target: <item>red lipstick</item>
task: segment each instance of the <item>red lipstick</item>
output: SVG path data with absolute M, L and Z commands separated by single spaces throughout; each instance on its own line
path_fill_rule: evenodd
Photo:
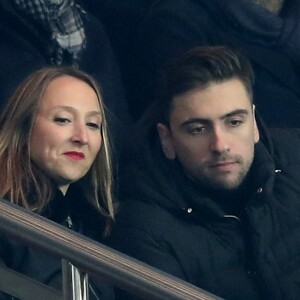
M 83 160 L 85 157 L 84 153 L 75 151 L 68 151 L 70 152 L 66 152 L 63 154 L 75 160 Z

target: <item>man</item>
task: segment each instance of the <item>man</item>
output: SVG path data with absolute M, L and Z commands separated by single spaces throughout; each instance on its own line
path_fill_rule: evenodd
M 124 201 L 118 215 L 114 235 L 114 242 L 117 248 L 139 259 L 226 299 L 299 299 L 300 295 L 300 130 L 275 130 L 273 135 L 269 135 L 256 115 L 252 99 L 252 89 L 253 75 L 251 66 L 246 58 L 226 47 L 200 47 L 191 50 L 169 63 L 162 72 L 157 100 L 138 126 L 142 131 L 142 137 L 135 140 L 136 148 L 122 175 L 120 198 Z

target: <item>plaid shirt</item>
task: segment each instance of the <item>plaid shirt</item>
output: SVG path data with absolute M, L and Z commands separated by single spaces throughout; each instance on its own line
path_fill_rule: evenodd
M 82 17 L 86 12 L 77 4 L 75 4 L 74 0 L 14 0 L 18 10 L 37 21 L 48 31 L 51 33 L 51 40 L 48 51 L 50 52 L 50 57 L 51 63 L 59 65 L 62 64 L 64 52 L 67 51 L 71 56 L 73 64 L 76 65 L 79 59 L 86 42 L 85 34 Z

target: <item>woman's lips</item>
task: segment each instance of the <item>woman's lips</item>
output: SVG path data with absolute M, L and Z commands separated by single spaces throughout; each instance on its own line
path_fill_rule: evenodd
M 85 157 L 84 153 L 80 152 L 72 151 L 68 151 L 70 152 L 66 152 L 63 154 L 75 160 L 83 160 Z

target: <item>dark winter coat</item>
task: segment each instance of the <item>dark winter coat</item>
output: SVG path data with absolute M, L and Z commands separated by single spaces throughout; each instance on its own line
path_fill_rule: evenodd
M 51 33 L 26 15 L 19 12 L 11 0 L 2 0 L 0 3 L 0 108 L 3 108 L 12 94 L 20 83 L 24 80 L 26 76 L 40 68 L 51 65 L 48 48 L 51 37 Z M 105 29 L 100 20 L 95 18 L 92 14 L 86 13 L 83 21 L 86 35 L 86 45 L 81 56 L 79 63 L 79 68 L 90 74 L 95 78 L 101 89 L 101 93 L 106 107 L 106 115 L 112 135 L 112 136 L 118 152 L 121 148 L 131 122 L 131 118 L 129 114 L 127 102 L 125 98 L 119 67 Z M 62 64 L 70 64 L 67 60 Z
M 123 206 L 120 210 L 114 232 L 115 247 L 139 259 L 226 299 L 284 299 L 295 300 L 300 299 L 300 130 L 293 131 L 276 130 L 270 139 L 265 139 L 256 145 L 250 180 L 251 186 L 244 194 L 244 199 L 234 199 L 243 205 L 237 209 L 237 213 L 228 213 L 223 206 L 212 200 L 212 195 L 207 193 L 184 175 L 178 163 L 164 158 L 157 140 L 150 143 L 151 147 L 146 143 L 137 152 L 131 167 L 127 167 L 123 176 L 121 195 L 124 201 Z
M 139 33 L 134 39 L 140 41 L 132 46 L 136 52 L 130 70 L 135 66 L 137 73 L 133 82 L 132 93 L 130 101 L 135 103 L 135 109 L 141 113 L 149 104 L 153 102 L 157 72 L 167 60 L 188 49 L 199 46 L 207 46 L 226 45 L 238 49 L 248 57 L 254 69 L 255 74 L 254 93 L 254 100 L 258 110 L 269 127 L 300 127 L 300 57 L 300 1 L 294 0 L 285 0 L 284 8 L 280 15 L 278 16 L 263 8 L 253 4 L 251 0 L 162 0 L 157 2 L 149 12 L 148 18 L 140 25 Z
M 65 197 L 59 190 L 56 196 L 43 211 L 41 215 L 53 221 L 79 233 L 85 236 L 93 239 L 99 242 L 105 243 L 103 236 L 104 229 L 106 221 L 104 216 L 102 216 L 94 206 L 87 201 L 79 190 L 71 185 Z M 3 236 L 0 236 L 0 264 L 4 263 L 7 267 L 57 289 L 62 290 L 61 260 L 53 257 L 31 248 L 14 240 L 10 240 Z M 90 299 L 97 300 L 113 300 L 113 288 L 103 283 L 90 281 Z M 6 297 L 0 293 L 0 299 L 11 299 L 10 297 Z

